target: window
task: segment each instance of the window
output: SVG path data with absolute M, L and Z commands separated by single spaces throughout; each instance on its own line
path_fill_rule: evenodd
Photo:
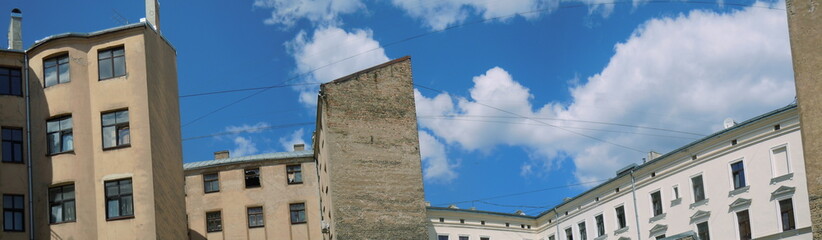
M 55 187 L 49 189 L 50 222 L 53 223 L 72 222 L 76 220 L 75 195 L 74 184 Z
M 624 207 L 625 206 L 620 206 L 616 208 L 616 214 L 618 225 L 619 228 L 621 229 L 627 227 L 626 222 Z
M 663 214 L 662 202 L 661 195 L 661 191 L 657 191 L 651 194 L 651 198 L 653 209 L 653 216 L 658 216 L 662 214 Z
M 772 160 L 774 176 L 781 176 L 787 174 L 791 172 L 786 146 L 782 146 L 772 150 Z
M 305 204 L 303 203 L 297 203 L 295 204 L 290 204 L 290 215 L 291 223 L 294 224 L 306 223 L 306 219 Z
M 204 192 L 207 193 L 215 192 L 219 192 L 220 189 L 219 184 L 219 177 L 218 173 L 213 173 L 209 174 L 204 174 L 203 176 L 204 188 Z
M 463 224 L 465 223 L 465 220 L 464 219 L 460 219 L 460 223 Z
M 100 51 L 98 53 L 98 68 L 99 80 L 104 80 L 110 78 L 122 76 L 126 75 L 126 70 L 124 52 L 124 47 L 119 47 Z
M 7 95 L 22 96 L 22 83 L 21 72 L 19 69 L 5 68 L 0 67 L 0 95 Z
M 261 207 L 251 207 L 247 209 L 248 215 L 248 224 L 249 228 L 262 227 L 264 226 L 264 221 L 263 208 Z
M 20 232 L 24 231 L 24 199 L 23 195 L 3 195 L 3 219 L 4 231 L 15 231 Z
M 102 123 L 103 145 L 103 149 L 125 146 L 130 146 L 129 114 L 127 110 L 123 110 L 121 111 L 111 112 L 102 114 Z
M 47 129 L 48 151 L 49 154 L 54 154 L 72 151 L 73 149 L 72 120 L 71 116 L 66 116 L 68 117 L 63 117 L 54 119 L 47 121 Z
M 302 178 L 301 169 L 301 165 L 290 165 L 286 167 L 288 182 L 290 184 L 299 184 L 303 182 Z
M 217 232 L 222 231 L 221 211 L 216 211 L 214 212 L 207 212 L 206 214 L 207 228 L 207 232 Z
M 581 240 L 587 240 L 587 231 L 585 222 L 582 222 L 578 224 L 578 228 Z
M 779 203 L 781 219 L 782 227 L 782 231 L 786 231 L 795 229 L 795 223 L 793 207 L 792 203 L 792 199 L 788 199 L 780 200 Z
M 256 169 L 246 169 L 245 172 L 245 184 L 246 188 L 253 188 L 260 187 L 260 181 L 259 168 L 254 168 Z
M 693 186 L 694 202 L 698 202 L 703 200 L 705 199 L 703 183 L 703 180 L 701 175 L 691 178 L 692 186 Z
M 450 239 L 448 237 L 448 235 L 438 235 L 438 240 L 446 240 Z
M 752 239 L 752 235 L 751 231 L 749 214 L 748 210 L 744 210 L 736 213 L 737 217 L 739 234 L 741 240 L 750 240 Z
M 469 240 L 469 236 L 459 236 L 459 240 Z
M 779 124 L 777 124 L 773 126 L 774 131 L 777 131 L 781 129 L 781 125 Z
M 708 223 L 706 220 L 706 222 L 702 222 L 697 224 L 697 233 L 699 237 L 700 240 L 710 240 L 710 237 Z
M 439 218 L 439 222 L 442 222 L 440 223 L 444 222 L 444 218 Z
M 732 146 L 737 144 L 738 143 L 737 139 L 733 139 L 731 142 L 731 144 Z
M 674 199 L 678 199 L 680 198 L 678 188 L 678 184 L 677 186 L 673 186 L 673 189 Z
M 595 219 L 597 227 L 597 236 L 604 236 L 605 234 L 605 228 L 604 219 L 602 214 L 595 216 Z
M 738 189 L 746 186 L 746 183 L 744 173 L 744 166 L 742 161 L 738 161 L 740 162 L 732 163 L 731 165 L 731 169 L 734 188 L 734 189 Z
M 45 81 L 45 87 L 53 86 L 58 84 L 70 82 L 69 58 L 68 54 L 63 55 L 43 60 L 44 77 Z
M 490 240 L 490 237 L 480 237 L 480 240 Z
M 551 236 L 550 237 L 549 235 L 548 240 L 555 240 L 555 236 L 553 235 Z
M 572 230 L 569 226 L 569 228 L 566 228 L 565 231 L 566 239 L 569 240 L 573 240 Z
M 15 129 L 3 128 L 2 130 L 2 148 L 0 148 L 0 151 L 2 151 L 2 162 L 15 163 L 22 163 L 23 161 L 22 152 L 23 154 L 23 141 L 22 137 L 23 133 L 22 129 Z
M 481 221 L 481 225 L 485 225 L 485 221 L 483 221 L 485 220 Z
M 655 239 L 660 240 L 658 239 L 662 239 L 666 237 L 666 235 L 662 234 L 663 235 L 656 236 Z
M 133 217 L 134 214 L 133 207 L 132 184 L 132 179 L 120 179 L 122 180 L 106 181 L 105 184 L 106 208 L 107 220 Z

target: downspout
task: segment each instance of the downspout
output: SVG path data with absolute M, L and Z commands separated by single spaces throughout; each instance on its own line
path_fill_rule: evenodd
M 26 122 L 26 156 L 27 162 L 28 184 L 27 183 L 28 191 L 29 219 L 29 240 L 35 240 L 34 234 L 35 230 L 34 221 L 34 213 L 33 190 L 33 178 L 32 173 L 33 165 L 31 145 L 31 106 L 30 87 L 28 63 L 28 57 L 27 53 L 24 53 L 24 69 L 23 67 L 25 83 L 25 100 Z
M 555 235 L 555 240 L 556 240 L 560 239 L 559 234 L 559 223 L 560 225 L 559 216 L 560 216 L 556 210 L 556 207 L 554 207 L 553 211 L 555 212 L 556 220 L 557 220 L 555 225 L 556 231 Z
M 634 169 L 636 168 L 632 168 L 630 172 L 631 177 L 632 189 L 633 204 L 634 208 L 636 224 L 637 236 L 637 240 L 641 240 L 641 235 L 639 217 L 638 213 L 636 195 L 635 190 L 635 184 Z

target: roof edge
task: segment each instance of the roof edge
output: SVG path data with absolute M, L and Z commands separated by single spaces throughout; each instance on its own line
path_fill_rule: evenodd
M 347 81 L 353 78 L 357 75 L 359 75 L 366 72 L 370 72 L 374 70 L 378 69 L 401 62 L 406 60 L 410 60 L 412 58 L 411 57 L 407 55 L 402 57 L 385 62 L 378 65 L 373 66 L 369 68 L 358 71 L 348 75 L 344 76 L 323 84 L 320 86 L 332 83 L 339 83 Z

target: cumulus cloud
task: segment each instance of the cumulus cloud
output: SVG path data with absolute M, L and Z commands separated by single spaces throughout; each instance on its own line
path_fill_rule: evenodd
M 339 16 L 343 14 L 350 14 L 366 7 L 360 0 L 254 0 L 254 6 L 259 8 L 272 9 L 271 17 L 263 21 L 265 24 L 274 25 L 281 25 L 287 28 L 292 27 L 298 20 L 305 19 L 315 24 L 328 25 L 337 25 L 339 21 Z
M 259 122 L 253 125 L 244 124 L 239 126 L 230 126 L 226 127 L 226 132 L 231 132 L 236 134 L 243 133 L 258 133 L 263 131 L 270 127 L 269 123 L 263 122 Z
M 310 38 L 306 32 L 301 32 L 292 40 L 286 43 L 286 48 L 294 57 L 297 67 L 295 71 L 299 73 L 311 72 L 302 79 L 303 83 L 324 83 L 390 60 L 379 42 L 373 39 L 373 31 L 366 29 L 356 29 L 350 32 L 336 27 L 324 27 L 315 30 Z M 316 106 L 318 86 L 313 85 L 295 87 L 300 93 L 299 101 L 310 107 Z
M 561 158 L 572 159 L 574 174 L 582 182 L 612 177 L 616 169 L 645 157 L 644 151 L 670 151 L 693 140 L 682 140 L 693 135 L 596 124 L 577 120 L 632 124 L 707 134 L 722 129 L 722 120 L 727 117 L 743 120 L 790 103 L 795 95 L 785 12 L 758 8 L 747 8 L 727 13 L 718 13 L 698 10 L 676 16 L 650 20 L 641 25 L 626 41 L 615 45 L 615 53 L 602 71 L 569 88 L 573 100 L 567 104 L 554 102 L 538 105 L 534 102 L 530 89 L 515 81 L 512 74 L 497 66 L 473 78 L 474 84 L 467 97 L 453 96 L 446 92 L 428 98 L 415 90 L 421 127 L 429 130 L 449 144 L 456 144 L 469 151 L 488 151 L 499 145 L 522 146 L 533 157 L 520 168 L 523 174 L 550 172 Z M 425 118 L 431 116 L 450 115 L 454 118 Z M 505 110 L 508 114 L 485 105 Z
M 494 19 L 504 21 L 516 16 L 522 17 L 528 19 L 538 18 L 542 14 L 547 14 L 558 8 L 561 0 L 517 0 L 499 1 L 477 0 L 392 0 L 392 3 L 397 7 L 403 10 L 411 17 L 416 18 L 422 21 L 424 25 L 434 30 L 441 30 L 453 25 L 459 24 L 463 22 L 471 16 L 476 15 L 486 20 Z M 586 4 L 589 8 L 589 13 L 598 13 L 605 17 L 609 16 L 613 10 L 614 4 L 606 4 L 613 2 L 606 0 L 579 0 L 579 2 Z
M 258 150 L 255 143 L 250 140 L 252 139 L 244 137 L 238 136 L 234 138 L 235 148 L 231 151 L 231 155 L 234 157 L 238 157 L 243 156 L 254 154 L 258 152 Z
M 293 151 L 293 146 L 296 144 L 306 144 L 306 149 L 310 149 L 310 148 L 302 138 L 304 134 L 304 129 L 300 128 L 300 129 L 294 131 L 290 136 L 286 137 L 281 137 L 279 138 L 279 142 L 285 151 Z
M 457 166 L 457 164 L 450 163 L 446 154 L 445 145 L 435 138 L 435 137 L 424 131 L 419 131 L 420 150 L 423 166 L 423 171 L 424 179 L 434 182 L 441 183 L 449 183 L 459 175 L 454 170 Z

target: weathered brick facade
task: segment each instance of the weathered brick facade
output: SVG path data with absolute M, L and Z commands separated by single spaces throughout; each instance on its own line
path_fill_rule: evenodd
M 788 14 L 789 30 L 799 109 L 802 127 L 802 134 L 805 162 L 805 166 L 811 212 L 813 239 L 822 239 L 822 93 L 822 57 L 822 48 L 820 44 L 822 39 L 822 2 L 802 0 L 798 1 L 786 0 L 786 9 Z
M 320 180 L 323 221 L 329 225 L 324 232 L 324 239 L 428 239 L 417 127 L 410 58 L 403 57 L 322 85 L 318 105 L 318 119 L 314 142 Z

